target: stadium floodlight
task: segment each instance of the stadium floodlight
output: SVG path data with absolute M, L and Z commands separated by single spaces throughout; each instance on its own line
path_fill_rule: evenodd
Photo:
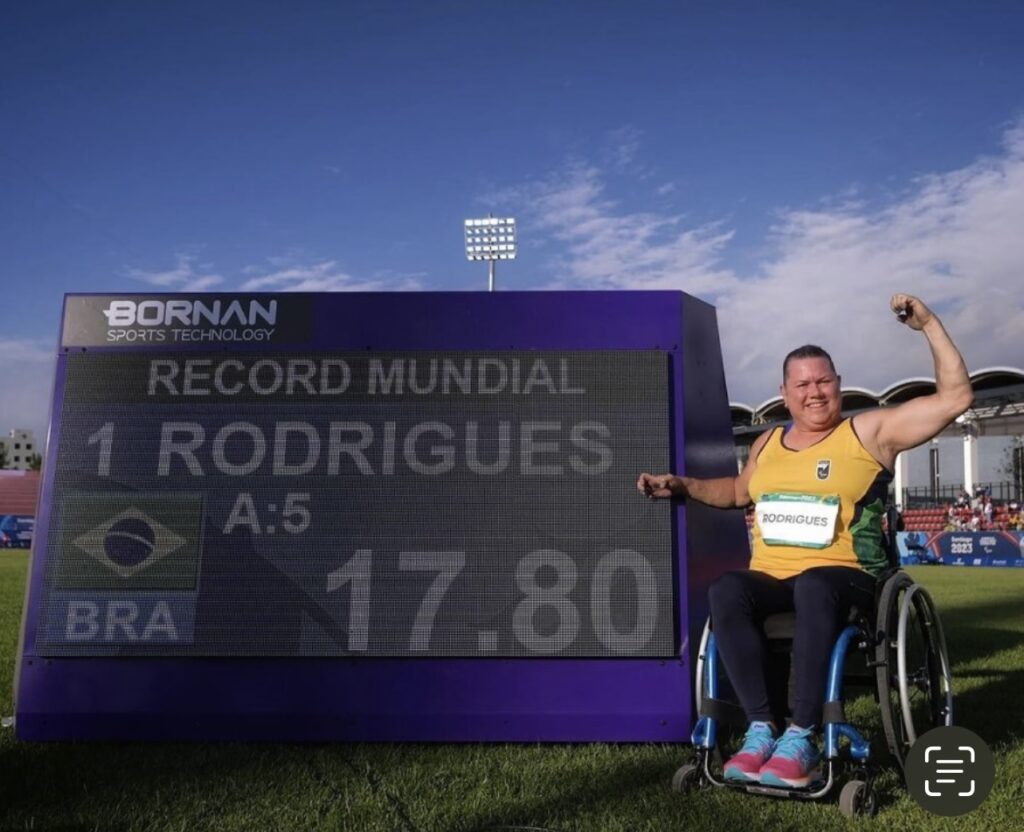
M 495 265 L 498 260 L 511 260 L 516 258 L 516 226 L 514 218 L 499 218 L 490 217 L 479 219 L 465 219 L 465 246 L 467 258 L 472 261 L 487 261 L 489 265 L 488 271 L 489 279 L 489 291 L 495 291 Z

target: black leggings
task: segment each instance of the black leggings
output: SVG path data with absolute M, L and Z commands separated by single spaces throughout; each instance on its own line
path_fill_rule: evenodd
M 795 686 L 792 716 L 793 723 L 802 727 L 820 726 L 831 652 L 853 604 L 869 609 L 874 601 L 875 577 L 858 569 L 843 567 L 816 567 L 783 581 L 761 572 L 750 570 L 728 572 L 713 582 L 709 590 L 709 602 L 716 643 L 729 678 L 749 721 L 774 721 L 781 728 L 780 718 L 784 710 L 785 694 L 771 683 L 770 657 L 762 625 L 768 615 L 795 610 L 797 616 L 792 652 L 795 671 Z

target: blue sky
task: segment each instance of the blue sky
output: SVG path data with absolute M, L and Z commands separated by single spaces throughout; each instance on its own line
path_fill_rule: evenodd
M 462 219 L 490 212 L 518 217 L 521 257 L 497 273 L 501 289 L 679 288 L 717 304 L 731 399 L 756 404 L 776 394 L 779 358 L 796 343 L 819 342 L 833 351 L 846 382 L 879 390 L 900 377 L 931 373 L 926 346 L 893 324 L 885 308 L 890 293 L 905 289 L 935 303 L 972 366 L 1024 365 L 1021 265 L 1024 261 L 1024 8 L 1018 3 L 839 3 L 528 2 L 428 2 L 216 3 L 44 2 L 6 6 L 0 28 L 0 141 L 1 349 L 9 382 L 0 405 L 0 429 L 19 424 L 42 433 L 63 292 L 274 289 L 473 290 L 486 287 L 486 270 L 462 256 Z

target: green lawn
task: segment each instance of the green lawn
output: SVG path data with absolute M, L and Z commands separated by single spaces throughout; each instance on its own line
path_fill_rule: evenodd
M 929 815 L 908 799 L 895 772 L 888 769 L 879 782 L 882 809 L 876 820 L 845 820 L 832 799 L 818 803 L 773 800 L 717 790 L 682 796 L 669 790 L 671 775 L 690 753 L 684 745 L 431 745 L 409 744 L 264 745 L 16 744 L 9 729 L 0 733 L 0 829 L 191 830 L 437 830 L 467 832 L 489 829 L 612 830 L 735 830 L 946 829 L 964 832 L 1024 829 L 1024 589 L 1024 570 L 931 568 L 910 569 L 912 576 L 932 590 L 945 624 L 955 677 L 957 721 L 985 737 L 996 753 L 997 784 L 984 806 L 961 818 L 948 820 Z M 0 552 L 0 714 L 12 713 L 12 676 L 27 565 L 25 553 Z M 882 738 L 873 702 L 864 697 L 851 705 L 853 718 L 873 737 Z

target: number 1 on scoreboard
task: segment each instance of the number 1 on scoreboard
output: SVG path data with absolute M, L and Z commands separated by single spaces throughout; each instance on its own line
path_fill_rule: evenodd
M 98 476 L 107 477 L 110 473 L 110 466 L 114 426 L 114 422 L 106 422 L 99 430 L 88 437 L 88 444 L 91 445 L 99 443 L 99 455 L 97 467 L 97 472 Z
M 372 564 L 372 551 L 368 549 L 359 549 L 345 565 L 328 574 L 327 593 L 335 592 L 347 583 L 351 584 L 349 609 L 348 646 L 349 651 L 366 651 L 368 644 L 370 589 L 370 583 Z

